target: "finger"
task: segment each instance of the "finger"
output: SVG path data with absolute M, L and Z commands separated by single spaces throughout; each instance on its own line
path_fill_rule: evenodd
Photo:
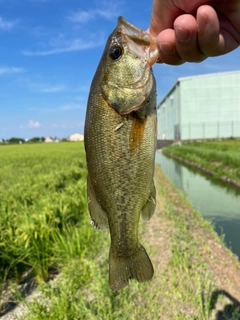
M 173 65 L 178 65 L 184 63 L 184 62 L 178 54 L 176 50 L 175 43 L 175 34 L 174 30 L 170 29 L 167 29 L 163 31 L 157 36 L 157 41 L 159 48 L 160 60 L 165 63 Z
M 231 23 L 223 14 L 219 13 L 217 14 L 215 10 L 211 7 L 207 6 L 201 6 L 197 12 L 197 20 L 199 32 L 198 37 L 198 42 L 200 49 L 205 55 L 210 56 L 215 56 L 224 54 L 229 52 L 233 50 L 239 46 L 239 41 L 236 35 L 236 31 Z
M 173 24 L 175 19 L 179 16 L 185 13 L 194 14 L 197 10 L 198 7 L 205 3 L 213 3 L 217 0 L 196 0 L 192 1 L 186 0 L 153 0 L 152 11 L 150 26 L 149 30 L 151 35 L 156 36 L 165 29 L 169 28 L 173 28 Z M 238 16 L 236 21 L 239 21 Z
M 153 0 L 153 4 L 152 11 L 151 20 L 149 30 L 151 35 L 156 36 L 165 29 L 172 28 L 174 20 L 177 19 L 175 18 L 184 12 L 179 8 L 171 1 L 157 0 Z
M 183 60 L 190 62 L 200 62 L 206 59 L 206 57 L 199 49 L 197 41 L 197 33 L 198 31 L 196 19 L 192 15 L 188 14 L 184 14 L 176 19 L 174 23 L 174 27 L 176 38 L 176 50 L 178 54 L 182 59 Z
M 210 56 L 214 56 L 218 55 L 223 54 L 224 50 L 224 40 L 220 32 L 220 26 L 217 13 L 212 7 L 204 5 L 200 7 L 197 12 L 198 35 L 198 44 L 200 49 L 205 55 Z

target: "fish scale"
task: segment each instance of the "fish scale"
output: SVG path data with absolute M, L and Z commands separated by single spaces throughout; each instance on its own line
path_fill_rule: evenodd
M 100 229 L 104 229 L 109 226 L 111 237 L 111 244 L 109 256 L 109 279 L 111 290 L 116 291 L 125 287 L 130 279 L 135 279 L 140 282 L 149 281 L 153 275 L 153 268 L 150 260 L 144 248 L 138 240 L 138 230 L 139 218 L 142 213 L 143 220 L 150 220 L 155 208 L 155 188 L 153 180 L 156 143 L 156 85 L 151 66 L 153 53 L 150 59 L 150 49 L 154 50 L 154 40 L 150 40 L 149 36 L 120 17 L 117 27 L 109 37 L 101 60 L 91 85 L 86 116 L 84 138 L 88 171 L 88 205 L 93 225 Z M 111 53 L 118 45 L 123 56 L 117 61 L 111 58 Z M 150 44 L 146 47 L 146 37 Z M 155 59 L 159 58 L 156 52 Z

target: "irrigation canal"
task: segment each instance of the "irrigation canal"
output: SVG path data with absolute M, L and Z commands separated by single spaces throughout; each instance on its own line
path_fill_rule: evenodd
M 156 155 L 156 162 L 160 165 L 163 172 L 174 185 L 179 189 L 184 192 L 187 198 L 194 207 L 205 218 L 212 221 L 216 231 L 220 235 L 224 234 L 225 243 L 240 260 L 240 190 L 218 182 L 214 181 L 205 175 L 162 154 L 161 150 L 157 150 Z

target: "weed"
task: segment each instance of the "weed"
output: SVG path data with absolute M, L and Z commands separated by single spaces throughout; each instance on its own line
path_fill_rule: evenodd
M 217 141 L 197 142 L 185 143 L 180 146 L 176 145 L 165 148 L 163 152 L 167 152 L 167 154 L 181 158 L 187 161 L 195 164 L 214 173 L 214 178 L 219 179 L 221 178 L 233 180 L 240 183 L 240 169 L 239 165 L 240 161 L 240 140 L 227 139 L 229 140 Z

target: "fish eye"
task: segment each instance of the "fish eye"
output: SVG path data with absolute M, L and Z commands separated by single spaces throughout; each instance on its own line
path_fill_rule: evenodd
M 109 55 L 113 60 L 118 60 L 121 56 L 123 52 L 123 49 L 119 46 L 114 46 L 110 48 Z

